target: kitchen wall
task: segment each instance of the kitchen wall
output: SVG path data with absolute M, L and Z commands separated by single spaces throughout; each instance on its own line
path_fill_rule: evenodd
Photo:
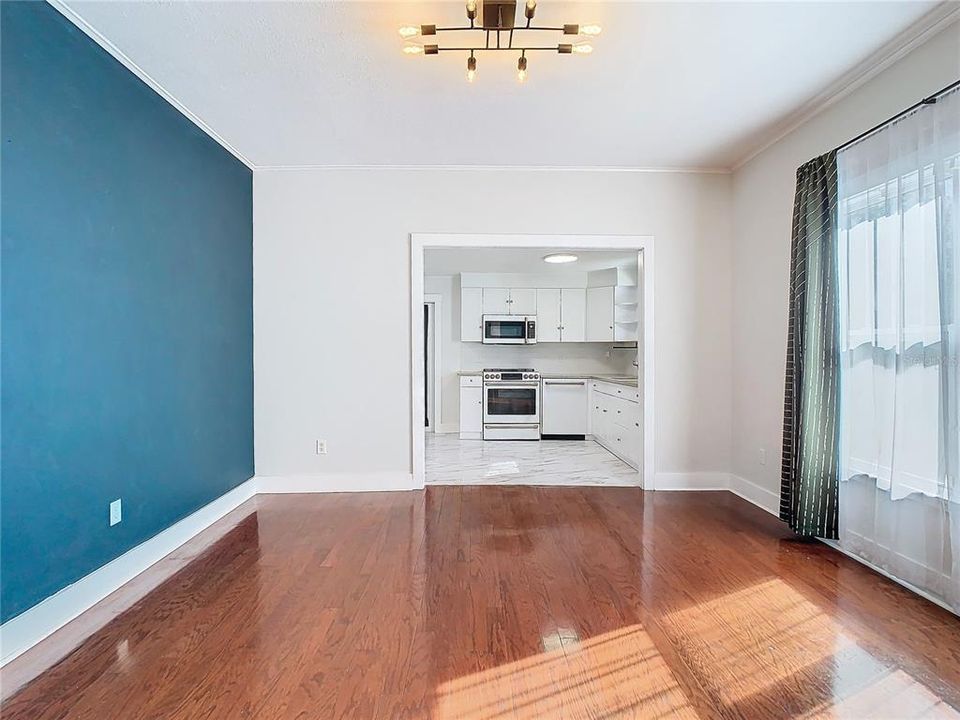
M 960 77 L 960 24 L 954 23 L 859 88 L 839 100 L 738 169 L 733 176 L 733 212 L 735 232 L 733 246 L 733 473 L 778 495 L 786 338 L 789 253 L 796 169 L 806 161 L 842 144 Z M 766 464 L 760 462 L 760 449 L 766 450 Z
M 3 621 L 7 620 L 135 546 L 248 479 L 253 474 L 252 173 L 46 3 L 2 2 L 0 6 L 2 165 L 2 416 L 3 483 L 0 492 Z M 109 527 L 108 505 L 122 498 L 122 523 Z
M 424 292 L 442 295 L 441 338 L 441 431 L 453 431 L 459 426 L 459 377 L 457 373 L 461 370 L 476 370 L 488 367 L 532 367 L 543 373 L 577 372 L 581 373 L 634 374 L 637 369 L 631 364 L 637 357 L 636 349 L 614 348 L 612 344 L 596 343 L 538 343 L 532 346 L 502 346 L 460 341 L 460 276 L 424 276 Z
M 284 169 L 255 171 L 254 188 L 256 474 L 410 473 L 410 232 L 638 234 L 656 236 L 656 322 L 657 464 L 659 472 L 727 472 L 730 466 L 731 276 L 730 176 L 719 174 L 579 171 L 562 170 L 360 169 Z M 315 439 L 328 440 L 328 455 L 315 454 Z

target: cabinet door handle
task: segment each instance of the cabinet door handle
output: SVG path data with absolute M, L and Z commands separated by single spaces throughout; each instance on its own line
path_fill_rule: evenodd
M 546 385 L 554 385 L 577 386 L 581 386 L 585 385 L 585 381 L 552 381 L 548 380 L 543 382 Z

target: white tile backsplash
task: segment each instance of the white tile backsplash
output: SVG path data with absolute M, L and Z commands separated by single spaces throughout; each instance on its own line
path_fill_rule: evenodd
M 530 346 L 488 345 L 477 343 L 460 343 L 460 365 L 462 370 L 473 370 L 488 367 L 531 367 L 542 373 L 629 373 L 635 371 L 632 363 L 638 354 L 635 348 L 615 348 L 608 344 L 588 343 L 540 343 Z

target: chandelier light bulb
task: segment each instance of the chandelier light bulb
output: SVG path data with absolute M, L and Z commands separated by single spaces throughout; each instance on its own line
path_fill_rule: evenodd
M 535 14 L 536 8 L 536 0 L 527 0 L 525 7 L 525 16 L 528 20 L 533 18 Z
M 403 53 L 410 55 L 417 55 L 423 53 L 423 47 L 418 45 L 407 45 L 403 47 Z
M 467 0 L 466 5 L 466 11 L 468 19 L 472 21 L 476 18 L 477 14 L 477 4 L 476 0 Z
M 601 26 L 594 24 L 580 26 L 579 30 L 581 34 L 592 36 L 595 36 L 600 34 L 602 30 Z
M 467 61 L 467 71 L 466 75 L 467 81 L 471 83 L 474 82 L 476 75 L 476 59 L 472 54 Z
M 527 75 L 527 60 L 525 56 L 521 56 L 518 61 L 518 81 L 522 83 L 525 82 Z
M 417 27 L 409 26 L 405 26 L 398 29 L 401 37 L 405 38 L 409 38 L 417 35 L 419 31 Z
M 573 52 L 579 54 L 588 54 L 593 51 L 593 47 L 588 43 L 580 43 L 573 46 Z

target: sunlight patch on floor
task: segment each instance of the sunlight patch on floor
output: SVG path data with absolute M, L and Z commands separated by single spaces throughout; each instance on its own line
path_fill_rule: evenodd
M 787 690 L 796 697 L 810 700 L 809 717 L 898 717 L 927 717 L 925 713 L 954 711 L 908 674 L 890 667 L 858 645 L 837 622 L 780 579 L 770 579 L 669 614 L 661 619 L 666 630 L 684 637 L 683 657 L 696 659 L 713 696 L 724 705 L 733 708 L 746 699 L 764 697 L 774 706 Z M 874 706 L 874 713 L 864 712 Z
M 537 655 L 445 683 L 437 689 L 433 720 L 528 720 L 580 718 L 693 718 L 697 716 L 664 659 L 660 656 L 648 634 L 637 624 L 622 629 L 574 643 L 563 642 L 562 647 Z
M 838 702 L 827 703 L 803 716 L 805 720 L 884 718 L 924 718 L 946 720 L 960 720 L 960 713 L 942 700 L 928 688 L 900 669 L 886 674 L 881 678 Z

